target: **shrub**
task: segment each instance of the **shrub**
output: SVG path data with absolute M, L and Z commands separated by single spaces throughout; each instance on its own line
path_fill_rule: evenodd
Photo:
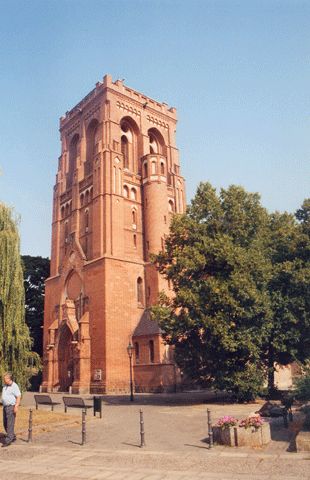
M 310 367 L 306 367 L 305 374 L 296 380 L 295 383 L 296 390 L 295 391 L 295 396 L 297 399 L 304 400 L 310 400 Z

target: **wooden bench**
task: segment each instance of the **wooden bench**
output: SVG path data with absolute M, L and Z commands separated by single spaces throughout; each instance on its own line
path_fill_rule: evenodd
M 54 409 L 54 405 L 59 405 L 61 404 L 57 402 L 53 402 L 50 396 L 48 395 L 34 395 L 34 397 L 36 404 L 36 410 L 38 410 L 38 404 L 51 406 L 51 407 L 52 412 Z
M 89 405 L 85 404 L 85 402 L 83 398 L 79 397 L 64 396 L 63 399 L 64 407 L 64 411 L 67 412 L 67 408 L 78 408 L 85 409 L 86 414 L 87 413 L 87 409 L 90 408 L 92 408 L 92 405 Z

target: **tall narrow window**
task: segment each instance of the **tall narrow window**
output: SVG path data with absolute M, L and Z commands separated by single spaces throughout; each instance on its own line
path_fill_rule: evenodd
M 66 246 L 69 242 L 69 232 L 68 221 L 66 221 L 65 223 L 64 234 L 64 238 L 65 244 Z
M 162 175 L 166 174 L 165 173 L 165 166 L 163 162 L 161 162 L 160 165 L 160 170 Z
M 124 135 L 122 135 L 121 140 L 121 151 L 123 155 L 124 167 L 128 169 L 129 167 L 129 149 L 128 140 L 126 136 Z
M 144 164 L 144 177 L 147 177 L 148 175 L 148 166 L 146 161 Z
M 137 299 L 138 303 L 142 305 L 144 303 L 143 300 L 143 281 L 141 277 L 138 277 L 137 282 Z
M 153 154 L 157 154 L 158 152 L 158 145 L 157 141 L 155 137 L 152 133 L 149 133 L 149 143 L 150 153 Z
M 130 197 L 129 196 L 129 190 L 127 186 L 125 185 L 123 188 L 123 196 L 126 198 Z
M 137 193 L 135 188 L 132 188 L 130 194 L 130 196 L 132 200 L 136 200 L 137 198 Z
M 134 210 L 132 210 L 132 223 L 135 224 L 136 224 L 136 211 Z
M 86 176 L 92 173 L 93 169 L 94 159 L 96 153 L 97 153 L 99 138 L 99 124 L 97 120 L 93 119 L 90 123 L 87 129 L 86 134 L 86 160 L 84 168 L 85 174 Z
M 154 174 L 156 174 L 156 162 L 154 161 L 152 161 L 151 166 L 151 172 L 152 176 Z
M 89 211 L 87 208 L 85 211 L 84 217 L 85 233 L 88 233 L 89 229 Z
M 150 363 L 154 363 L 155 356 L 154 353 L 154 342 L 155 341 L 151 340 L 149 342 L 149 351 Z
M 69 162 L 67 178 L 67 188 L 71 188 L 73 181 L 74 173 L 77 167 L 78 144 L 79 140 L 79 135 L 75 134 L 72 139 L 69 148 Z
M 135 248 L 137 248 L 137 238 L 135 233 L 133 236 L 134 249 Z

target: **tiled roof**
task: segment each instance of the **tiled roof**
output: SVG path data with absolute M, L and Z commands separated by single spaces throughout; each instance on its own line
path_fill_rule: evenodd
M 141 318 L 136 328 L 133 333 L 133 337 L 149 335 L 157 335 L 161 334 L 161 330 L 157 322 L 152 320 L 151 317 L 149 310 L 145 310 L 141 317 Z

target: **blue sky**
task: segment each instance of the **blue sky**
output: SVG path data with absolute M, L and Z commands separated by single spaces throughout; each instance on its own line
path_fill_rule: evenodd
M 110 1 L 84 0 L 0 0 L 0 170 L 0 200 L 12 205 L 21 216 L 21 242 L 23 254 L 49 256 L 52 192 L 60 149 L 58 126 L 59 117 L 84 97 L 107 72 L 115 79 L 124 77 L 126 85 L 177 108 L 179 120 L 177 137 L 183 175 L 187 182 L 187 200 L 193 196 L 199 181 L 209 181 L 219 189 L 234 183 L 261 194 L 263 205 L 269 209 L 294 212 L 309 194 L 310 178 L 310 95 L 310 2 L 300 0 L 257 0 L 231 1 L 120 0 Z

